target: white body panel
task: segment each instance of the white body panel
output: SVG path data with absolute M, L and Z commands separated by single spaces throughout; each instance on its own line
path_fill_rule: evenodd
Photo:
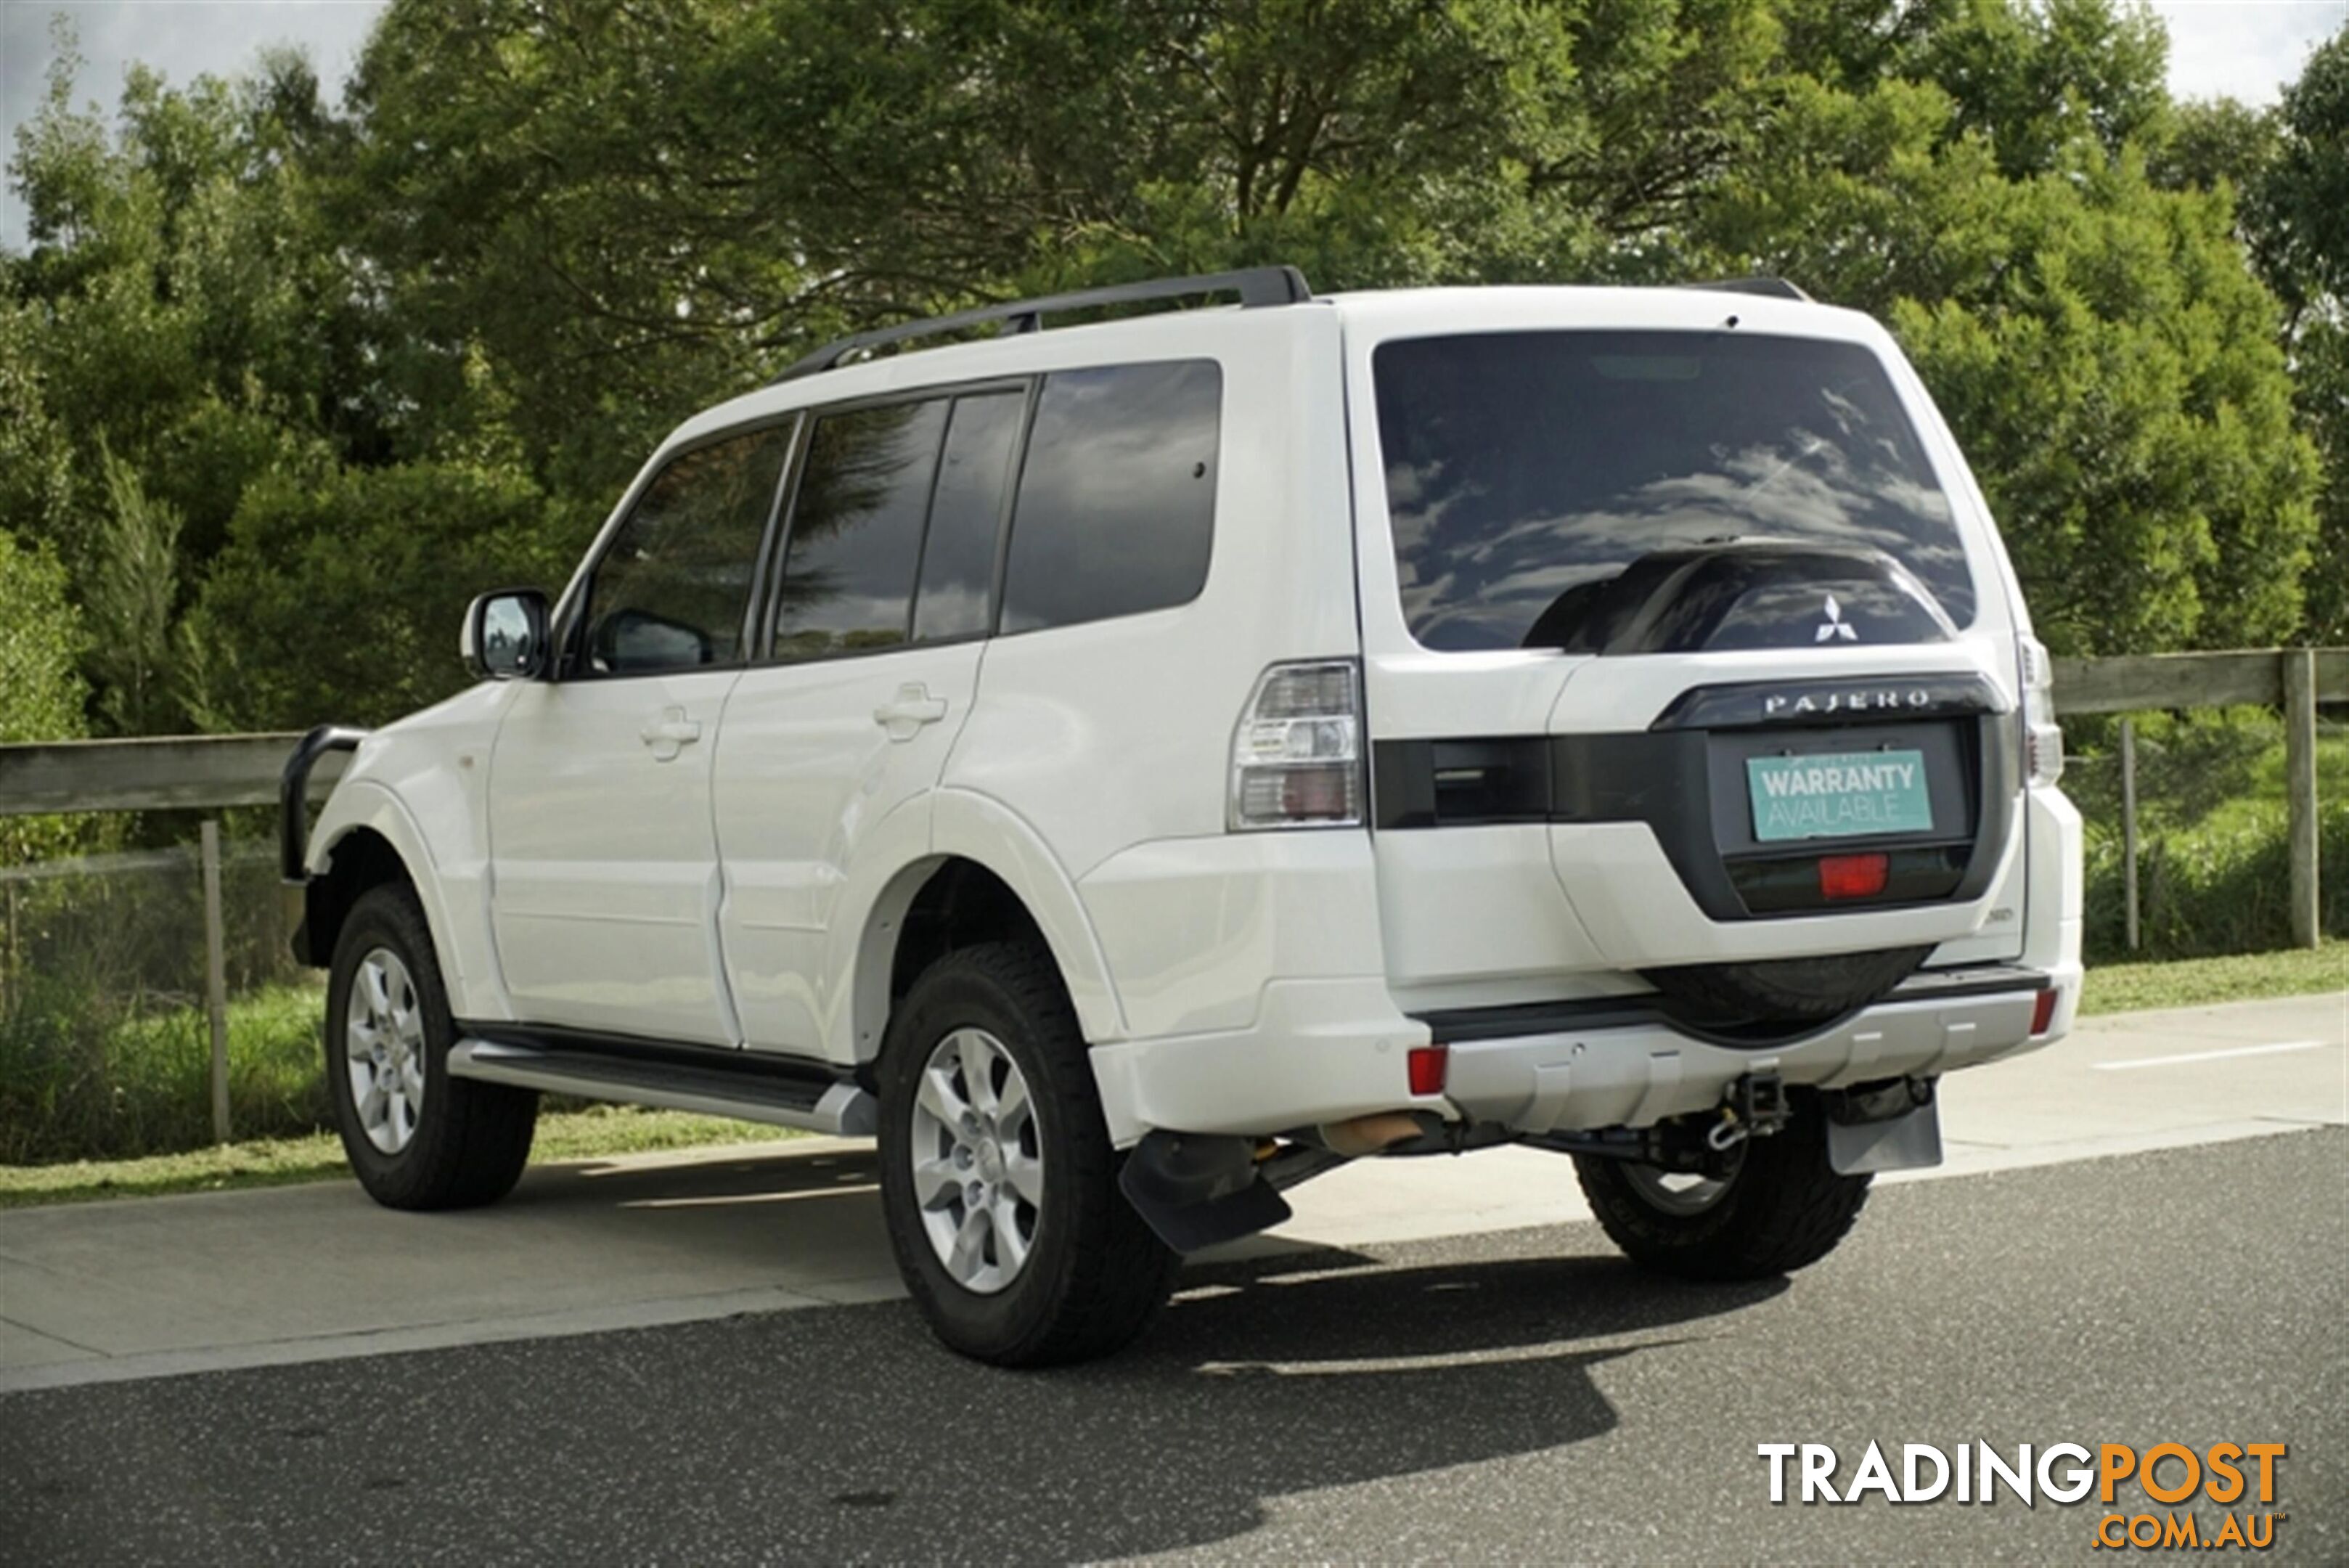
M 506 1021 L 515 1016 L 504 992 L 492 927 L 487 790 L 492 749 L 503 711 L 518 688 L 488 682 L 377 732 L 362 742 L 310 831 L 307 865 L 313 876 L 330 871 L 336 848 L 356 833 L 373 833 L 388 842 L 409 871 L 429 926 L 453 1012 L 460 1018 Z
M 967 642 L 856 658 L 751 669 L 743 675 L 727 704 L 714 776 L 714 815 L 724 869 L 720 930 L 737 1013 L 749 1047 L 823 1056 L 845 1013 L 853 974 L 830 956 L 837 950 L 853 953 L 862 920 L 844 898 L 854 877 L 927 857 L 932 795 L 952 742 L 972 710 L 981 645 Z
M 718 853 L 710 810 L 710 777 L 719 718 L 738 675 L 731 670 L 528 685 L 517 693 L 500 731 L 492 770 L 490 827 L 496 879 L 492 904 L 505 983 L 519 1015 L 533 1022 L 701 1044 L 734 1044 L 740 1034 L 720 981 L 714 923 L 719 896 Z

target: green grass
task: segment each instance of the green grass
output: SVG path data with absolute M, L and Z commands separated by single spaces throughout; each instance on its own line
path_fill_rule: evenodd
M 273 1186 L 340 1179 L 347 1170 L 338 1138 L 324 1133 L 285 1138 L 261 1138 L 187 1152 L 135 1158 L 28 1166 L 0 1166 L 0 1209 L 115 1198 Z M 544 1112 L 539 1118 L 532 1158 L 539 1163 L 772 1140 L 795 1136 L 783 1128 L 672 1111 L 596 1105 L 584 1109 Z
M 2208 1004 L 2256 998 L 2308 994 L 2349 989 L 2349 942 L 2333 940 L 2317 949 L 2161 961 L 2097 965 L 2086 971 L 2081 1010 L 2082 1015 Z
M 210 1025 L 202 1007 L 183 1003 L 142 1009 L 68 982 L 37 975 L 23 977 L 0 1014 L 0 1162 L 29 1164 L 78 1158 L 122 1158 L 202 1147 L 210 1139 Z M 228 1009 L 231 1126 L 255 1136 L 295 1137 L 328 1124 L 320 1073 L 323 988 L 314 983 L 268 985 L 231 1000 Z

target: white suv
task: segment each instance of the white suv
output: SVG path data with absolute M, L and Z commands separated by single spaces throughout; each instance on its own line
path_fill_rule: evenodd
M 305 885 L 302 956 L 331 969 L 326 1051 L 346 1146 L 368 1192 L 406 1209 L 488 1202 L 516 1181 L 542 1089 L 879 1137 L 885 1209 L 906 1285 L 948 1345 L 1004 1365 L 1071 1360 L 1127 1343 L 1164 1300 L 1178 1253 L 1279 1221 L 1285 1188 L 1344 1160 L 1523 1144 L 1571 1155 L 1600 1222 L 1640 1262 L 1702 1278 L 1776 1273 L 1817 1260 L 1848 1230 L 1874 1170 L 1937 1161 L 1936 1079 L 2060 1036 L 2079 992 L 2080 847 L 2040 649 L 1982 496 L 1918 378 L 1878 324 L 1772 280 L 1671 289 L 1466 288 L 1312 297 L 1293 269 L 1271 268 L 1030 301 L 849 339 L 683 426 L 650 458 L 559 600 L 507 591 L 475 603 L 462 638 L 481 685 L 380 732 L 317 731 L 287 768 L 286 874 Z M 304 781 L 324 750 L 357 752 L 310 832 Z M 1220 296 L 1237 306 L 1133 314 L 1138 302 Z M 1105 307 L 1125 317 L 1043 331 L 1047 317 Z M 885 344 L 995 333 L 882 356 Z

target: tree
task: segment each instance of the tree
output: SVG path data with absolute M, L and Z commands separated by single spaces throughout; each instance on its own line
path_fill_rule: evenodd
M 150 497 L 137 472 L 101 443 L 99 454 L 107 503 L 93 542 L 84 584 L 84 616 L 90 628 L 88 667 L 101 692 L 99 709 L 118 732 L 134 734 L 165 732 L 177 727 L 171 633 L 178 609 L 180 514 L 174 506 Z
M 2323 456 L 2324 473 L 2310 595 L 2302 636 L 2312 642 L 2349 643 L 2349 26 L 2314 51 L 2276 112 L 2281 144 L 2252 179 L 2246 203 L 2256 252 L 2288 312 L 2287 347 L 2298 374 L 2298 404 L 2307 431 Z
M 24 410 L 28 421 L 0 440 L 26 452 L 26 466 L 0 479 L 0 526 L 53 544 L 98 634 L 89 643 L 98 715 L 110 728 L 173 729 L 184 722 L 160 673 L 169 627 L 224 537 L 245 489 L 260 476 L 374 451 L 359 299 L 308 197 L 303 142 L 318 135 L 315 80 L 296 57 L 267 57 L 258 74 L 232 84 L 207 78 L 176 92 L 145 68 L 132 70 L 114 125 L 71 104 L 74 59 L 68 46 L 51 68 L 47 103 L 19 131 L 9 173 L 27 203 L 30 248 L 0 265 L 0 397 Z
M 685 414 L 761 383 L 823 337 L 978 301 L 1160 273 L 1294 260 L 1322 287 L 1475 281 L 1667 281 L 1768 269 L 1893 323 L 1975 461 L 2051 641 L 2074 653 L 2265 639 L 2341 620 L 2338 565 L 2307 575 L 2315 469 L 2291 412 L 2333 454 L 2345 443 L 2340 341 L 2341 48 L 2329 46 L 2277 115 L 2168 102 L 2159 26 L 2119 0 L 392 0 L 337 114 L 298 57 L 178 88 L 135 72 L 111 118 L 73 109 L 66 65 L 9 164 L 30 213 L 31 247 L 0 269 L 0 526 L 54 546 L 98 639 L 96 715 L 115 727 L 178 722 L 151 673 L 204 724 L 382 716 L 456 680 L 445 628 L 470 591 L 564 567 L 646 454 Z M 371 658 L 316 631 L 326 613 L 370 629 Z M 2260 256 L 2286 315 L 2247 265 L 2238 238 Z
M 206 579 L 190 619 L 190 644 L 202 650 L 194 678 L 196 712 L 207 729 L 302 729 L 326 721 L 378 725 L 440 700 L 467 683 L 455 649 L 461 614 L 473 596 L 494 587 L 532 583 L 556 587 L 586 539 L 550 539 L 543 496 L 517 474 L 460 464 L 413 463 L 381 469 L 348 469 L 314 480 L 272 476 L 251 488 L 233 522 L 230 543 Z
M 2045 72 L 1979 61 L 2014 56 L 2043 28 L 2072 40 L 2056 56 L 2075 62 L 2094 53 L 2077 41 L 2116 35 L 2076 5 L 2052 8 L 2038 21 L 1972 4 L 1953 12 L 1954 43 L 1924 24 L 1902 57 L 1930 78 L 1884 77 L 1857 90 L 1807 77 L 1790 81 L 1755 157 L 1718 183 L 1695 223 L 1725 271 L 1776 271 L 1890 322 L 1955 430 L 2003 528 L 2044 638 L 2060 652 L 2080 654 L 2254 644 L 2289 637 L 2300 617 L 2313 524 L 2314 454 L 2293 429 L 2289 371 L 2276 346 L 2276 303 L 2244 263 L 2227 193 L 2157 188 L 2133 136 L 2157 123 L 2142 86 L 2147 53 L 2133 40 L 2109 69 Z M 2061 91 L 2023 92 L 2033 80 L 2068 82 Z

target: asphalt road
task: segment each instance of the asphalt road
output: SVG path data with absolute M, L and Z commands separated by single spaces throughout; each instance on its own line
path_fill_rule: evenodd
M 1153 1335 L 1121 1360 L 1046 1375 L 1004 1375 L 937 1351 L 904 1302 L 800 1310 L 622 1332 L 0 1395 L 0 1559 L 13 1563 L 534 1563 L 1095 1559 L 1149 1554 L 1215 1560 L 2131 1561 L 2094 1547 L 2099 1505 L 1769 1504 L 1760 1441 L 1833 1443 L 1847 1481 L 1867 1441 L 2127 1444 L 2283 1441 L 2271 1561 L 2349 1561 L 2349 1132 L 2333 1129 L 1882 1189 L 1843 1250 L 1793 1282 L 1702 1289 L 1651 1281 L 1619 1261 L 1588 1223 L 1196 1269 Z

